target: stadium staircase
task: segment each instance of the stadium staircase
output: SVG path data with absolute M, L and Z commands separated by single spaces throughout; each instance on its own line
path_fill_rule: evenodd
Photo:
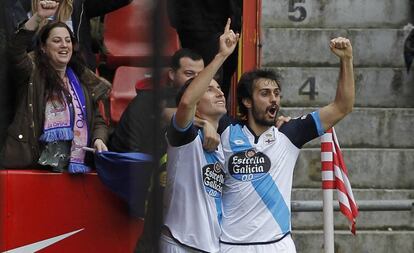
M 404 41 L 409 32 L 405 27 L 412 18 L 410 0 L 381 0 L 375 1 L 355 0 L 328 1 L 324 0 L 262 0 L 262 66 L 278 70 L 283 75 L 282 88 L 282 101 L 283 111 L 286 115 L 297 116 L 321 106 L 325 105 L 334 99 L 338 75 L 338 59 L 329 50 L 328 43 L 330 39 L 339 36 L 348 37 L 353 43 L 356 90 L 356 99 L 354 111 L 335 127 L 343 152 L 354 194 L 357 201 L 370 200 L 410 200 L 414 199 L 414 137 L 412 129 L 414 122 L 414 67 L 407 75 L 403 55 L 403 47 Z M 411 210 L 401 211 L 360 211 L 357 221 L 357 235 L 353 236 L 348 228 L 348 223 L 344 216 L 338 212 L 334 213 L 335 235 L 335 253 L 389 253 L 393 252 L 406 253 L 414 253 L 414 206 Z M 320 141 L 315 140 L 305 146 L 296 165 L 292 200 L 322 200 L 320 164 Z M 293 212 L 292 217 L 293 235 L 298 253 L 323 253 L 323 219 L 322 212 Z M 337 202 L 335 193 L 333 202 Z

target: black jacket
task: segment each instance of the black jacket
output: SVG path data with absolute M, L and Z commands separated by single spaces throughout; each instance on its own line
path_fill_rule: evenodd
M 92 50 L 92 39 L 91 34 L 90 19 L 94 17 L 102 16 L 108 13 L 118 9 L 129 4 L 133 0 L 74 0 L 74 6 L 72 14 L 72 19 L 74 30 L 75 35 L 79 42 L 81 52 L 83 52 L 86 61 L 89 68 L 94 69 L 96 68 L 96 63 L 95 56 Z
M 1 110 L 0 117 L 0 147 L 2 147 L 6 135 L 6 131 L 13 118 L 15 109 L 15 102 L 16 90 L 13 86 L 12 75 L 9 70 L 7 56 L 9 39 L 13 36 L 18 24 L 27 18 L 27 13 L 19 1 L 13 0 L 0 0 L 0 91 L 1 89 L 0 98 L 0 106 Z
M 224 26 L 229 16 L 232 20 L 231 28 L 235 31 L 240 32 L 241 28 L 242 4 L 243 0 L 167 0 L 167 7 L 169 19 L 172 26 L 176 28 L 178 32 L 189 32 L 196 31 L 212 33 L 222 32 Z

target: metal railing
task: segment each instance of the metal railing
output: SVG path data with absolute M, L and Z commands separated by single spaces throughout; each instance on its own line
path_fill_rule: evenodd
M 360 211 L 407 211 L 414 210 L 414 199 L 410 199 L 406 200 L 361 200 L 357 201 L 358 209 Z M 323 201 L 303 201 L 297 200 L 291 202 L 291 208 L 293 212 L 319 212 L 323 211 Z M 333 207 L 335 211 L 339 211 L 339 202 L 334 203 Z

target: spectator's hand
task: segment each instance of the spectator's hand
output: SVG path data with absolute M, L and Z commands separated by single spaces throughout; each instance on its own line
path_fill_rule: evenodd
M 203 126 L 203 134 L 204 136 L 203 147 L 207 152 L 211 152 L 215 151 L 220 142 L 220 137 L 215 128 L 207 121 L 206 120 Z
M 335 38 L 330 41 L 330 47 L 331 51 L 341 59 L 352 59 L 353 55 L 352 50 L 352 46 L 350 40 L 346 38 L 340 37 L 336 37 L 338 38 Z
M 59 2 L 51 0 L 42 0 L 38 2 L 38 6 L 37 15 L 42 18 L 47 18 L 51 16 L 54 16 L 59 6 Z
M 108 149 L 104 142 L 100 139 L 96 139 L 94 142 L 94 147 L 96 151 L 97 152 L 108 151 Z
M 290 121 L 291 119 L 291 117 L 287 116 L 279 116 L 277 119 L 276 123 L 276 127 L 279 128 L 285 123 Z
M 234 33 L 230 28 L 231 20 L 232 19 L 228 18 L 227 23 L 225 27 L 224 32 L 220 37 L 219 41 L 220 45 L 219 53 L 223 55 L 224 57 L 228 57 L 234 50 L 236 46 L 239 39 L 239 33 Z

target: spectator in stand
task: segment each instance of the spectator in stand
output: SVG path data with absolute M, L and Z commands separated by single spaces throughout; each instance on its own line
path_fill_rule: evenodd
M 222 27 L 224 27 L 228 18 L 232 19 L 232 25 L 231 30 L 241 33 L 242 0 L 168 0 L 167 4 L 169 18 L 171 25 L 177 30 L 182 47 L 188 48 L 192 49 L 201 55 L 206 65 L 212 61 L 219 49 L 218 39 L 222 33 Z M 234 52 L 228 58 L 219 71 L 219 82 L 226 98 L 228 98 L 231 84 L 231 79 L 237 67 L 238 53 L 237 47 Z
M 405 41 L 404 44 L 404 56 L 407 72 L 408 73 L 411 67 L 413 59 L 414 59 L 414 29 L 412 29 Z
M 77 51 L 77 42 L 71 30 L 64 22 L 51 22 L 45 25 L 38 31 L 36 47 L 33 53 L 27 53 L 27 48 L 35 35 L 40 23 L 55 13 L 59 5 L 56 1 L 39 1 L 36 13 L 27 21 L 21 24 L 9 46 L 9 55 L 13 69 L 17 78 L 14 86 L 18 89 L 20 97 L 17 106 L 17 111 L 11 125 L 9 126 L 5 143 L 1 153 L 1 161 L 5 168 L 27 168 L 42 165 L 54 171 L 61 171 L 66 168 L 71 173 L 84 173 L 90 171 L 91 162 L 82 147 L 93 146 L 98 152 L 107 150 L 105 143 L 107 139 L 107 127 L 98 111 L 98 101 L 108 94 L 111 83 L 99 78 L 82 63 Z
M 59 7 L 57 13 L 50 15 L 55 20 L 65 22 L 70 27 L 79 43 L 79 48 L 82 55 L 85 59 L 88 67 L 94 71 L 97 66 L 95 55 L 92 49 L 92 40 L 90 18 L 102 16 L 129 4 L 133 0 L 61 0 L 59 1 L 49 0 L 49 2 L 59 2 Z M 36 13 L 39 0 L 20 0 L 23 4 L 27 5 L 27 2 L 32 2 L 32 8 L 31 13 Z M 48 22 L 45 20 L 39 25 L 39 29 Z
M 408 73 L 409 73 L 412 63 L 412 62 L 414 59 L 414 29 L 412 29 L 409 34 L 405 40 L 404 45 L 404 58 L 406 66 L 407 72 Z M 414 13 L 414 0 L 410 0 L 410 7 L 411 13 Z M 410 22 L 411 24 L 414 23 L 414 17 L 411 17 Z
M 26 12 L 19 0 L 2 0 L 0 3 L 0 90 L 2 91 L 0 95 L 0 106 L 1 110 L 0 117 L 0 150 L 3 145 L 7 132 L 7 128 L 12 121 L 15 109 L 15 104 L 16 92 L 13 86 L 12 74 L 9 70 L 9 66 L 7 58 L 8 46 L 10 38 L 14 35 L 15 29 L 19 23 L 26 19 Z
M 120 152 L 134 152 L 151 153 L 154 147 L 152 141 L 153 131 L 155 122 L 153 122 L 154 117 L 153 112 L 152 103 L 154 95 L 151 89 L 145 90 L 137 90 L 137 96 L 133 99 L 125 110 L 111 137 L 108 146 L 111 151 Z M 196 76 L 204 67 L 203 61 L 200 55 L 189 49 L 179 49 L 172 57 L 170 69 L 168 71 L 168 82 L 163 89 L 164 105 L 166 108 L 164 111 L 162 126 L 167 126 L 175 109 L 175 95 L 180 87 L 189 79 Z M 147 79 L 140 82 L 139 85 L 143 82 L 148 83 L 147 87 L 151 87 L 151 79 Z

